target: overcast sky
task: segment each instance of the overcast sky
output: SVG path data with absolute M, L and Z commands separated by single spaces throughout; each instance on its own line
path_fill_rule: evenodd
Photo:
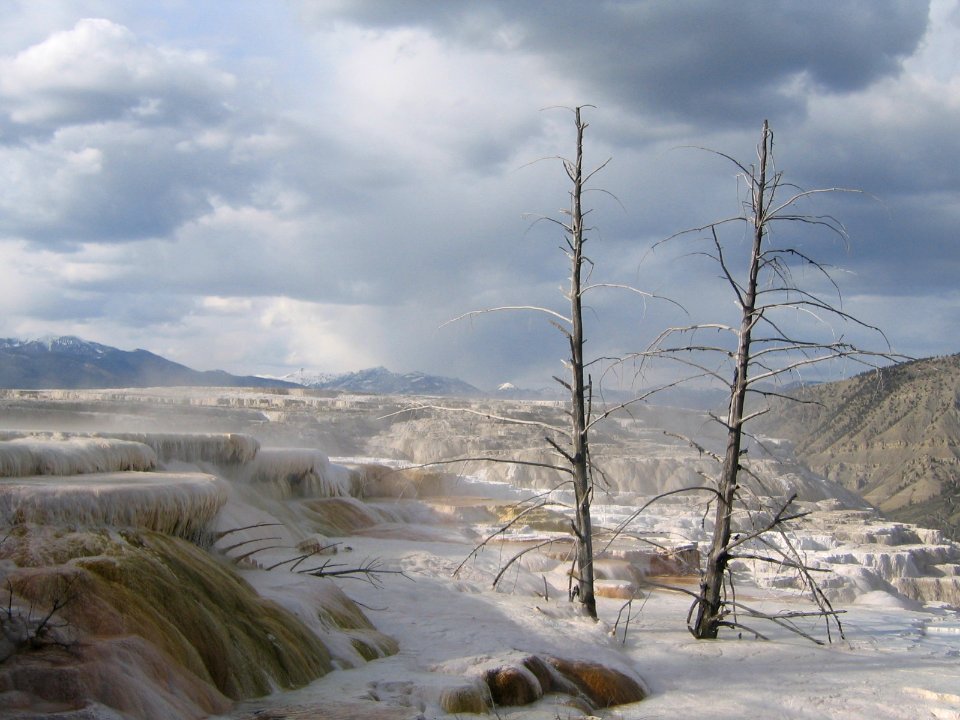
M 850 243 L 796 227 L 798 244 L 836 267 L 845 309 L 883 327 L 896 351 L 917 357 L 960 352 L 960 8 L 955 0 L 714 1 L 430 0 L 233 0 L 226 2 L 103 0 L 0 0 L 0 337 L 72 334 L 125 349 L 144 348 L 198 369 L 280 375 L 300 368 L 334 373 L 377 365 L 460 377 L 486 389 L 505 381 L 541 387 L 562 370 L 563 338 L 539 315 L 501 313 L 441 327 L 445 320 L 470 310 L 511 303 L 563 307 L 567 270 L 557 227 L 531 218 L 558 217 L 568 198 L 561 165 L 545 158 L 573 153 L 572 115 L 554 106 L 588 105 L 587 165 L 611 161 L 594 183 L 609 193 L 590 194 L 594 278 L 671 296 L 695 318 L 729 321 L 733 303 L 715 269 L 677 243 L 651 248 L 672 233 L 738 212 L 737 181 L 731 164 L 690 146 L 705 146 L 751 163 L 764 118 L 775 129 L 777 168 L 802 188 L 848 186 L 865 192 L 824 197 L 819 208 L 845 222 Z M 587 331 L 595 354 L 637 350 L 665 326 L 683 321 L 674 306 L 611 292 L 591 296 Z

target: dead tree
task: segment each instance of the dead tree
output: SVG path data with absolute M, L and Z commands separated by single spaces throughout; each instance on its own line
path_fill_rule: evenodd
M 789 397 L 781 388 L 783 380 L 811 366 L 844 359 L 870 367 L 900 358 L 891 352 L 883 332 L 843 311 L 840 292 L 827 267 L 794 246 L 780 244 L 773 229 L 786 225 L 821 228 L 844 240 L 845 229 L 833 216 L 807 214 L 799 207 L 818 193 L 850 192 L 841 188 L 803 190 L 785 182 L 773 161 L 773 133 L 764 121 L 756 165 L 745 166 L 726 154 L 715 153 L 735 165 L 745 193 L 740 214 L 674 235 L 670 240 L 696 232 L 710 248 L 701 253 L 719 267 L 720 275 L 734 297 L 739 316 L 737 323 L 704 323 L 666 329 L 642 356 L 644 362 L 656 358 L 669 358 L 693 369 L 694 376 L 717 379 L 729 388 L 729 401 L 725 416 L 713 415 L 725 432 L 725 448 L 717 457 L 721 465 L 713 496 L 713 527 L 699 589 L 688 617 L 689 630 L 697 638 L 716 638 L 721 627 L 745 628 L 737 614 L 777 621 L 784 617 L 762 615 L 739 603 L 733 592 L 730 562 L 744 558 L 785 564 L 798 570 L 818 607 L 812 614 L 825 618 L 828 630 L 836 615 L 800 557 L 783 535 L 779 541 L 767 540 L 767 534 L 781 532 L 786 522 L 797 517 L 788 509 L 794 498 L 769 511 L 758 527 L 745 529 L 732 526 L 736 509 L 744 507 L 740 477 L 750 473 L 743 449 L 747 422 L 769 411 L 766 407 L 752 408 L 750 400 Z M 729 225 L 746 227 L 748 240 L 743 275 L 734 269 L 731 245 L 720 238 Z M 871 352 L 835 333 L 837 326 L 845 324 L 878 335 L 888 352 Z M 828 330 L 826 337 L 801 337 L 791 330 L 787 313 L 811 318 Z M 800 270 L 815 273 L 830 290 L 829 294 L 818 292 L 811 283 L 801 284 L 794 274 Z M 752 545 L 759 544 L 771 552 L 757 551 Z M 718 335 L 733 342 L 716 341 Z
M 611 360 L 604 357 L 587 359 L 584 354 L 585 332 L 583 317 L 583 300 L 588 293 L 600 289 L 623 290 L 646 299 L 670 300 L 627 285 L 588 281 L 594 265 L 585 252 L 590 230 L 585 224 L 584 194 L 591 190 L 590 181 L 609 163 L 609 159 L 588 171 L 584 171 L 584 134 L 588 126 L 582 115 L 583 106 L 572 108 L 576 132 L 574 158 L 558 157 L 570 182 L 569 207 L 561 211 L 564 218 L 542 217 L 538 219 L 559 226 L 563 236 L 562 248 L 570 264 L 569 286 L 564 294 L 570 314 L 539 306 L 503 306 L 468 312 L 450 321 L 454 322 L 483 314 L 502 311 L 531 311 L 545 315 L 564 337 L 569 350 L 564 362 L 567 378 L 554 377 L 567 395 L 567 424 L 521 419 L 464 409 L 454 411 L 473 413 L 501 422 L 535 427 L 542 431 L 544 441 L 554 455 L 552 460 L 544 462 L 485 456 L 443 460 L 443 464 L 466 461 L 503 463 L 543 468 L 558 472 L 565 478 L 551 490 L 572 489 L 573 503 L 570 527 L 574 542 L 569 599 L 579 603 L 585 616 L 597 619 L 596 599 L 594 585 L 594 529 L 591 511 L 597 478 L 602 481 L 603 473 L 591 454 L 590 435 L 593 428 L 622 409 L 644 400 L 660 388 L 636 395 L 628 401 L 597 409 L 594 404 L 594 384 L 588 370 Z M 504 571 L 527 553 L 555 541 L 551 540 L 537 546 L 521 551 L 508 560 L 494 580 L 494 585 L 503 577 Z M 503 535 L 515 520 L 503 525 L 476 547 L 464 564 L 490 541 Z M 544 499 L 545 493 L 533 497 L 526 505 L 528 510 L 560 503 Z M 435 410 L 444 411 L 450 409 L 430 406 Z
M 471 312 L 454 319 L 458 320 L 484 313 L 509 310 L 533 311 L 547 315 L 553 325 L 565 336 L 570 352 L 565 362 L 568 373 L 567 379 L 555 377 L 569 395 L 569 424 L 566 428 L 543 423 L 545 441 L 558 457 L 556 464 L 539 464 L 565 474 L 573 491 L 574 503 L 571 531 L 574 537 L 575 555 L 570 599 L 579 603 L 584 615 L 597 619 L 594 578 L 593 526 L 591 512 L 594 491 L 593 470 L 590 453 L 589 432 L 592 422 L 592 384 L 586 369 L 590 363 L 584 359 L 584 328 L 582 306 L 584 293 L 598 286 L 585 283 L 585 266 L 591 264 L 584 251 L 587 239 L 584 222 L 583 195 L 590 179 L 605 166 L 605 162 L 586 174 L 583 168 L 584 133 L 588 125 L 582 118 L 582 106 L 573 108 L 576 133 L 576 152 L 573 159 L 560 158 L 571 185 L 569 209 L 563 210 L 564 220 L 547 217 L 541 219 L 560 226 L 565 240 L 562 247 L 570 262 L 570 283 L 566 295 L 569 305 L 569 316 L 548 308 L 531 306 L 506 306 Z M 487 458 L 499 462 L 513 462 L 509 460 Z M 514 422 L 509 418 L 501 418 L 504 422 Z
M 571 448 L 569 454 L 559 451 L 568 461 L 572 471 L 575 502 L 575 520 L 573 528 L 576 538 L 576 556 L 578 599 L 586 615 L 597 618 L 594 584 L 591 505 L 593 497 L 588 437 L 590 419 L 588 405 L 590 398 L 585 378 L 583 349 L 584 343 L 582 308 L 584 249 L 585 242 L 583 221 L 582 198 L 585 180 L 582 167 L 583 155 L 583 135 L 587 126 L 581 117 L 581 107 L 575 110 L 576 136 L 576 154 L 574 162 L 564 161 L 564 168 L 572 184 L 569 223 L 564 225 L 566 252 L 571 262 L 571 278 L 568 298 L 571 304 L 570 327 L 561 330 L 568 339 L 570 350 L 570 382 L 558 381 L 570 391 L 571 431 Z

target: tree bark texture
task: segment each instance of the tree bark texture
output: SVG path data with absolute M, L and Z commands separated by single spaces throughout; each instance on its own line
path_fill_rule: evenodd
M 762 131 L 758 173 L 752 179 L 751 197 L 752 211 L 752 246 L 748 271 L 748 279 L 741 298 L 741 317 L 733 378 L 730 387 L 730 401 L 726 426 L 727 434 L 725 454 L 718 485 L 713 534 L 702 581 L 696 621 L 692 631 L 696 638 L 716 639 L 723 616 L 723 585 L 728 562 L 728 546 L 731 535 L 731 520 L 739 475 L 744 412 L 750 363 L 752 332 L 763 311 L 757 309 L 757 290 L 765 233 L 767 166 L 770 138 L 769 126 L 765 120 Z

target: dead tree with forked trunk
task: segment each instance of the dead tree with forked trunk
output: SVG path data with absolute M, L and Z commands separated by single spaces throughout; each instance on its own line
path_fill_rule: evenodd
M 818 228 L 844 240 L 847 231 L 832 215 L 807 214 L 801 206 L 819 193 L 852 192 L 841 188 L 804 190 L 785 182 L 773 161 L 773 132 L 764 121 L 756 164 L 744 165 L 726 154 L 713 152 L 734 165 L 745 191 L 740 214 L 674 235 L 665 242 L 696 233 L 708 246 L 702 253 L 716 265 L 738 308 L 737 322 L 696 324 L 666 329 L 645 352 L 638 354 L 642 362 L 665 358 L 682 363 L 696 376 L 720 381 L 729 389 L 726 414 L 712 416 L 725 432 L 725 448 L 714 456 L 721 468 L 715 486 L 707 486 L 713 507 L 713 526 L 698 591 L 688 616 L 688 627 L 695 638 L 716 638 L 721 627 L 755 631 L 744 624 L 744 618 L 767 619 L 792 629 L 795 616 L 824 618 L 829 639 L 831 621 L 840 629 L 836 614 L 784 530 L 786 523 L 803 515 L 790 510 L 795 496 L 759 514 L 760 520 L 747 527 L 734 527 L 735 513 L 746 508 L 742 478 L 753 474 L 745 457 L 746 423 L 768 411 L 762 401 L 790 396 L 783 388 L 784 380 L 798 380 L 803 369 L 843 359 L 869 368 L 902 358 L 891 352 L 883 332 L 844 311 L 840 292 L 827 267 L 796 247 L 780 242 L 779 231 L 791 227 Z M 770 562 L 797 570 L 817 609 L 809 613 L 768 615 L 745 605 L 736 598 L 730 565 L 735 560 Z M 888 352 L 870 352 L 836 332 L 841 324 L 878 335 Z M 724 238 L 728 226 L 746 227 L 746 245 L 739 250 Z M 794 329 L 796 317 L 808 319 L 826 331 L 825 335 Z M 799 273 L 811 273 L 815 279 L 800 283 Z M 734 262 L 746 262 L 739 271 Z

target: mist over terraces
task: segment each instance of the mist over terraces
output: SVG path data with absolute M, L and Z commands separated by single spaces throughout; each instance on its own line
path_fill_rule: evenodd
M 865 373 L 845 381 L 804 388 L 796 394 L 801 403 L 783 402 L 762 423 L 765 432 L 792 440 L 797 458 L 808 468 L 857 493 L 892 518 L 941 529 L 956 538 L 960 532 L 960 354 L 908 362 Z
M 761 420 L 763 433 L 791 440 L 796 458 L 810 471 L 867 500 L 890 517 L 943 530 L 954 538 L 960 536 L 960 416 L 956 404 L 960 391 L 960 355 L 903 363 L 841 382 L 797 389 L 802 403 L 783 402 Z M 462 380 L 417 372 L 396 373 L 380 367 L 340 374 L 311 374 L 302 370 L 284 378 L 232 375 L 219 370 L 197 371 L 142 349 L 127 351 L 69 336 L 30 340 L 0 339 L 0 388 L 38 389 L 47 388 L 225 387 L 306 388 L 324 392 L 484 399 L 485 393 Z M 373 426 L 358 429 L 362 443 L 344 433 L 317 438 L 329 451 L 365 443 L 369 450 L 397 452 L 412 462 L 425 462 L 457 447 L 498 451 L 490 436 L 446 427 L 433 419 L 418 430 L 416 416 L 408 415 L 391 424 L 388 434 Z M 620 473 L 628 464 L 643 469 L 642 475 L 660 482 L 676 476 L 677 469 L 667 469 L 654 449 L 638 444 L 633 438 L 608 461 L 608 467 Z M 716 399 L 705 393 L 674 393 L 656 402 L 685 407 L 704 407 Z M 496 390 L 487 400 L 544 398 L 541 407 L 550 407 L 549 395 L 507 386 L 508 390 Z M 625 439 L 613 423 L 596 440 L 598 448 L 611 448 Z M 535 432 L 526 441 L 525 457 L 543 459 L 545 452 Z M 494 469 L 486 472 L 512 480 L 518 470 Z M 692 434 L 710 432 L 711 428 L 700 426 Z M 678 412 L 672 415 L 674 423 L 684 415 Z M 525 434 L 514 429 L 515 441 Z M 647 413 L 664 412 L 648 408 Z
M 954 538 L 960 536 L 960 416 L 956 404 L 960 393 L 960 355 L 903 363 L 840 382 L 797 389 L 802 403 L 781 402 L 761 421 L 763 433 L 791 440 L 795 457 L 811 472 L 833 481 L 837 487 L 863 497 L 890 517 L 943 530 Z M 395 373 L 381 367 L 340 374 L 315 374 L 302 370 L 284 378 L 232 375 L 219 370 L 197 371 L 145 350 L 126 351 L 71 336 L 30 340 L 0 339 L 0 388 L 51 389 L 221 386 L 225 387 L 308 388 L 319 392 L 456 398 L 483 401 L 541 398 L 540 408 L 550 407 L 551 394 L 510 387 L 488 395 L 462 380 L 417 372 Z M 328 452 L 377 452 L 395 452 L 413 462 L 425 462 L 458 448 L 497 452 L 497 441 L 460 421 L 456 430 L 435 419 L 418 423 L 416 415 L 406 415 L 391 422 L 387 433 L 366 418 L 356 434 L 323 432 L 317 439 Z M 623 445 L 606 464 L 616 475 L 628 467 L 643 468 L 640 474 L 658 483 L 675 482 L 678 470 L 659 459 L 661 437 L 650 447 L 627 437 L 612 423 L 596 439 L 597 449 Z M 708 393 L 676 392 L 656 398 L 657 403 L 697 409 L 711 405 L 716 398 Z M 546 455 L 538 436 L 515 429 L 513 441 L 528 445 L 524 457 L 542 459 Z M 486 470 L 507 480 L 537 472 L 502 469 Z M 712 427 L 701 424 L 680 429 L 688 435 L 710 434 Z M 693 411 L 672 413 L 674 424 L 684 417 L 701 417 Z M 664 410 L 649 407 L 643 412 L 663 415 Z M 50 406 L 29 412 L 51 413 Z

